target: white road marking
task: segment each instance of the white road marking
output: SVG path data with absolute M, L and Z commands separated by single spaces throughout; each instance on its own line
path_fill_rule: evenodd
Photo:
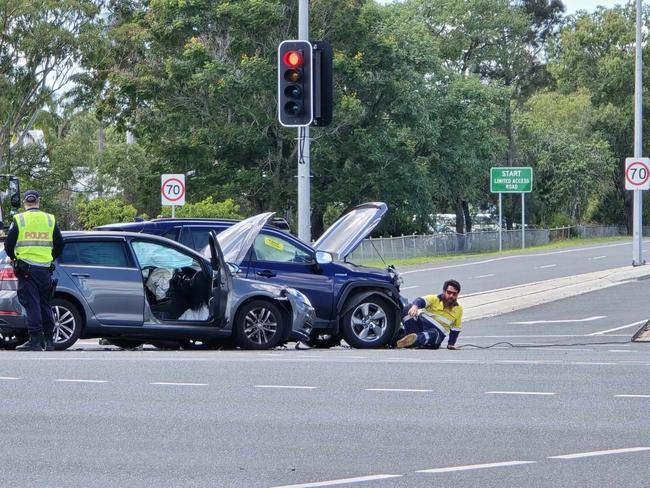
M 107 381 L 105 380 L 97 380 L 77 379 L 57 379 L 54 381 L 59 382 L 68 382 L 89 383 L 107 383 Z
M 204 383 L 194 383 L 174 382 L 151 382 L 150 385 L 157 385 L 178 386 L 208 386 L 208 384 Z
M 578 453 L 565 455 L 555 456 L 551 456 L 547 459 L 573 459 L 606 455 L 627 453 L 632 452 L 646 451 L 650 450 L 650 447 L 635 447 L 633 448 L 628 448 L 608 450 L 597 451 Z
M 316 387 L 314 386 L 304 386 L 284 385 L 254 385 L 255 388 L 263 388 L 294 389 L 316 389 Z
M 520 325 L 546 324 L 559 323 L 575 323 L 588 322 L 598 320 L 607 317 L 605 316 L 594 316 L 581 319 L 575 319 L 553 320 L 547 320 L 525 321 L 509 322 L 509 324 Z
M 556 393 L 552 392 L 532 392 L 512 391 L 489 391 L 484 393 L 489 394 L 494 394 L 517 395 L 532 395 L 549 396 L 556 395 Z
M 575 361 L 573 362 L 569 362 L 570 365 L 619 365 L 619 363 L 607 362 L 581 362 Z
M 631 327 L 637 326 L 643 324 L 647 322 L 647 319 L 646 319 L 622 326 L 614 328 L 596 332 L 588 334 L 590 336 L 595 336 L 607 334 L 607 333 L 616 331 Z
M 421 286 L 417 285 L 415 286 L 402 287 L 401 286 L 400 291 L 411 289 L 418 288 Z
M 403 475 L 385 474 L 375 475 L 351 478 L 317 482 L 309 483 L 276 486 L 272 488 L 308 488 L 324 486 L 330 486 L 351 483 L 371 481 L 392 478 L 400 477 Z
M 546 364 L 547 362 L 548 361 L 540 360 L 497 360 L 496 359 L 495 364 Z
M 422 473 L 441 473 L 458 471 L 471 470 L 491 468 L 513 466 L 527 464 L 533 464 L 537 461 L 511 461 L 509 462 L 504 462 L 483 464 L 471 465 L 459 466 L 443 468 L 438 468 L 423 470 L 419 470 L 415 472 Z
M 606 258 L 608 256 L 602 255 L 600 256 L 598 256 L 594 257 L 588 259 L 590 260 L 598 260 Z
M 13 377 L 0 377 L 0 380 L 18 380 L 21 378 Z
M 474 278 L 475 279 L 479 279 L 489 277 L 495 276 L 497 275 L 493 273 L 491 274 L 480 275 L 470 278 L 470 279 Z
M 606 351 L 608 352 L 619 353 L 636 353 L 640 351 L 626 349 L 628 350 L 622 349 L 610 349 Z
M 633 395 L 635 394 L 622 394 L 618 395 L 615 395 L 615 397 L 622 398 L 650 398 L 650 395 L 645 395 L 639 394 Z
M 553 268 L 557 266 L 557 264 L 551 264 L 549 265 L 545 265 L 536 267 L 533 269 L 540 269 Z
M 393 392 L 431 392 L 434 390 L 424 389 L 405 389 L 377 388 L 369 388 L 365 390 L 368 391 L 372 391 Z
M 507 260 L 523 258 L 535 257 L 586 251 L 615 247 L 626 246 L 630 246 L 629 241 L 624 243 L 586 247 L 582 248 L 548 252 L 547 253 L 521 254 L 509 256 L 505 256 L 467 263 L 427 268 L 405 271 L 401 271 L 400 275 L 440 270 L 445 269 L 478 265 Z

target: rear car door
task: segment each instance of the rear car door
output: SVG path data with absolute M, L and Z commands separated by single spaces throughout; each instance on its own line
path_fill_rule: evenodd
M 63 254 L 56 260 L 60 270 L 67 274 L 75 284 L 100 323 L 108 325 L 131 326 L 139 326 L 143 325 L 144 299 L 144 288 L 141 273 L 130 254 L 123 238 L 107 238 L 99 237 L 95 239 L 81 238 L 77 240 L 67 238 Z

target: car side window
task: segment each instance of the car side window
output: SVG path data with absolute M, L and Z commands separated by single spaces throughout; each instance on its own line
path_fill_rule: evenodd
M 150 267 L 161 268 L 171 268 L 169 269 L 188 267 L 200 268 L 200 264 L 190 256 L 170 247 L 157 243 L 142 241 L 133 241 L 132 246 L 139 264 L 140 268 Z
M 179 227 L 175 227 L 171 229 L 162 234 L 162 237 L 164 237 L 171 240 L 178 241 Z
M 296 246 L 288 240 L 280 236 L 272 235 L 262 233 L 257 236 L 253 245 L 257 261 L 287 262 L 300 263 L 310 263 L 312 259 L 310 254 Z
M 111 241 L 93 241 L 89 242 L 68 242 L 65 246 L 62 254 L 57 261 L 63 264 L 114 267 L 131 267 L 126 252 L 125 246 L 123 242 Z

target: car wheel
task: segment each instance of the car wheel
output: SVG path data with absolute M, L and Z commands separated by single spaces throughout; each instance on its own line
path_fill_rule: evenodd
M 27 341 L 29 337 L 27 333 L 15 332 L 10 333 L 0 333 L 0 349 L 10 350 L 14 350 L 17 346 L 22 344 Z
M 82 323 L 81 315 L 76 306 L 64 299 L 56 298 L 51 303 L 51 307 L 53 314 L 55 326 L 54 327 L 54 346 L 55 350 L 64 350 L 69 348 L 77 341 L 80 336 L 83 324 Z
M 340 345 L 341 340 L 341 336 L 337 334 L 316 334 L 312 333 L 308 341 L 304 342 L 307 346 L 314 348 L 321 349 L 325 349 L 333 347 Z
M 395 318 L 394 307 L 386 300 L 372 296 L 367 298 L 357 305 L 344 316 L 342 330 L 344 338 L 349 345 L 353 347 L 362 349 L 383 347 L 387 345 L 391 338 L 395 330 Z
M 270 302 L 263 300 L 254 300 L 243 305 L 237 314 L 237 318 L 234 325 L 234 334 L 237 345 L 245 349 L 270 349 L 276 346 L 280 341 L 285 325 L 285 320 L 278 306 Z

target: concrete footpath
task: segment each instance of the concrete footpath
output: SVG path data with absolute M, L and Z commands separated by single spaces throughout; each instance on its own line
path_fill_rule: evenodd
M 462 295 L 459 300 L 464 309 L 463 320 L 467 321 L 490 317 L 554 301 L 619 285 L 636 280 L 650 277 L 650 265 L 634 267 L 629 266 L 542 281 L 470 294 Z

